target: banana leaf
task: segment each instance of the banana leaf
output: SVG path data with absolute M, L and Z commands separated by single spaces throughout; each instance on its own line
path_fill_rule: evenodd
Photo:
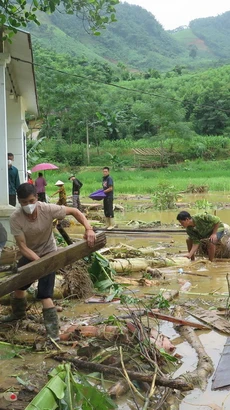
M 97 387 L 92 386 L 83 376 L 77 373 L 73 374 L 69 363 L 56 367 L 50 374 L 51 379 L 48 382 L 38 394 L 26 408 L 25 410 L 75 410 L 79 409 L 84 410 L 108 410 L 117 408 L 116 405 L 108 395 L 98 390 Z

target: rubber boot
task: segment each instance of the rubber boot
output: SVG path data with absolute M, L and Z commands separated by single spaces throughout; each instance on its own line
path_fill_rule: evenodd
M 56 341 L 60 340 L 59 335 L 59 323 L 57 311 L 55 306 L 51 308 L 43 309 L 43 313 L 44 323 L 46 330 L 47 337 L 51 338 Z
M 110 225 L 110 218 L 106 217 L 105 220 L 105 226 L 107 230 Z
M 111 230 L 115 227 L 114 218 L 108 218 L 109 220 L 109 225 L 107 229 L 107 230 Z
M 11 300 L 11 305 L 12 311 L 10 314 L 6 315 L 0 317 L 0 322 L 10 322 L 16 320 L 24 319 L 26 316 L 26 312 L 27 302 L 26 298 L 16 298 L 12 297 Z

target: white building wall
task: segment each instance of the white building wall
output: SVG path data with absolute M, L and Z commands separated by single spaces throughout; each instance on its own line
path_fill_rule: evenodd
M 8 136 L 7 143 L 8 147 L 7 148 L 8 152 L 14 153 L 14 161 L 13 165 L 17 168 L 19 172 L 20 182 L 22 183 L 26 181 L 26 135 L 27 127 L 25 121 L 25 113 L 23 105 L 22 97 L 17 97 L 17 99 L 7 99 L 7 132 Z

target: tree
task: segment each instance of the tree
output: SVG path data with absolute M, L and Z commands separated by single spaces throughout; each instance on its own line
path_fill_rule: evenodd
M 8 37 L 10 37 L 21 27 L 26 27 L 28 23 L 32 21 L 39 25 L 39 12 L 52 13 L 56 10 L 70 14 L 74 14 L 81 17 L 83 21 L 87 21 L 91 30 L 97 35 L 100 34 L 98 30 L 105 28 L 108 23 L 116 21 L 115 14 L 115 5 L 119 3 L 119 0 L 31 0 L 2 0 L 0 3 L 0 30 L 4 25 L 8 25 L 9 29 Z

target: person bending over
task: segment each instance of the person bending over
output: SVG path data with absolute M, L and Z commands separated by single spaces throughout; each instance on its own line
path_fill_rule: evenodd
M 88 221 L 84 215 L 78 209 L 38 201 L 35 186 L 27 183 L 23 183 L 19 187 L 17 191 L 18 200 L 21 207 L 15 210 L 10 217 L 10 223 L 11 231 L 14 236 L 22 256 L 18 263 L 18 268 L 38 259 L 43 256 L 57 250 L 57 247 L 52 228 L 54 219 L 64 219 L 66 215 L 71 215 L 84 226 L 85 230 L 84 238 L 87 240 L 89 246 L 92 247 L 95 241 L 95 234 Z M 37 298 L 41 300 L 43 308 L 43 315 L 47 336 L 55 340 L 59 340 L 59 328 L 57 312 L 52 300 L 55 281 L 55 272 L 51 272 L 47 271 L 47 275 L 38 280 L 38 289 Z M 11 301 L 12 313 L 6 316 L 0 317 L 0 322 L 7 322 L 24 318 L 26 314 L 26 290 L 31 285 L 29 284 L 15 291 Z

